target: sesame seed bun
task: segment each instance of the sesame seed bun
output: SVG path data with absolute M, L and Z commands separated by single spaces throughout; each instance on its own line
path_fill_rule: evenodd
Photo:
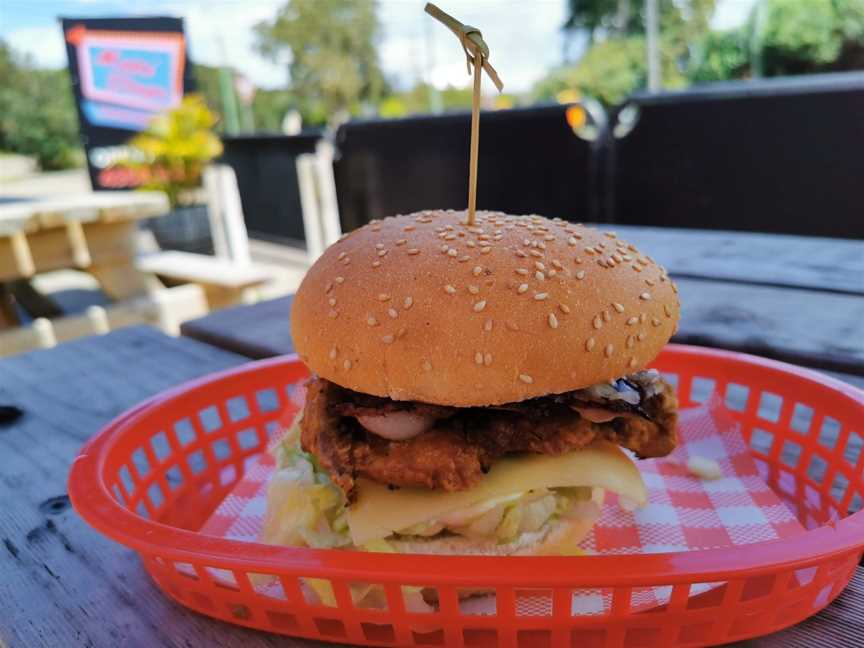
M 465 212 L 427 211 L 377 220 L 349 234 L 330 247 L 307 273 L 294 299 L 291 318 L 294 345 L 302 360 L 319 376 L 355 391 L 391 398 L 463 407 L 507 403 L 581 388 L 637 371 L 654 359 L 675 330 L 679 316 L 677 290 L 661 266 L 609 232 L 536 216 L 512 216 L 494 212 L 478 212 L 475 227 L 467 227 Z

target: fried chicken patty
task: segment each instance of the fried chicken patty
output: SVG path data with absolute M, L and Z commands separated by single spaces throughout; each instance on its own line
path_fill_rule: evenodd
M 354 392 L 321 378 L 313 378 L 307 386 L 306 404 L 301 424 L 301 443 L 304 449 L 314 455 L 333 480 L 350 498 L 357 478 L 362 476 L 391 486 L 420 487 L 450 491 L 466 490 L 477 484 L 497 458 L 515 453 L 560 454 L 587 446 L 596 440 L 608 440 L 631 450 L 641 458 L 665 456 L 676 447 L 677 400 L 671 387 L 653 373 L 642 373 L 620 379 L 637 395 L 627 400 L 614 397 L 616 388 L 606 385 L 499 406 L 458 408 L 392 400 Z M 381 414 L 396 411 L 410 411 L 436 419 L 432 428 L 405 441 L 391 441 L 366 430 L 354 417 Z M 614 418 L 606 422 L 592 422 L 578 410 L 605 411 Z

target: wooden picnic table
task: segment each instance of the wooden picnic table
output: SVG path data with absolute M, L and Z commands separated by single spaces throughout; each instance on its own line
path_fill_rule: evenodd
M 0 360 L 0 404 L 22 408 L 23 416 L 0 427 L 0 627 L 0 645 L 18 648 L 65 646 L 174 646 L 315 647 L 321 643 L 252 631 L 197 615 L 164 597 L 147 576 L 131 550 L 109 541 L 90 528 L 69 508 L 65 493 L 69 465 L 82 444 L 114 416 L 147 397 L 183 381 L 264 355 L 290 350 L 289 300 L 280 300 L 220 312 L 184 327 L 190 335 L 211 336 L 209 345 L 187 338 L 171 338 L 146 327 L 135 327 L 70 342 L 51 349 Z M 722 233 L 683 232 L 617 227 L 621 236 L 647 248 L 681 283 L 684 314 L 679 338 L 763 353 L 842 373 L 843 378 L 864 386 L 862 294 L 861 243 Z M 771 648 L 864 645 L 864 567 L 859 567 L 849 587 L 826 609 L 801 624 L 770 636 L 736 644 L 741 647 Z M 794 243 L 804 246 L 787 258 L 780 253 Z M 737 272 L 733 261 L 723 262 L 723 257 L 748 260 Z M 795 264 L 796 271 L 783 272 L 786 264 Z M 741 252 L 751 244 L 758 254 Z
M 17 283 L 15 290 L 19 300 L 28 300 L 38 308 L 45 308 L 48 302 L 27 287 L 27 280 L 37 273 L 61 269 L 80 269 L 93 275 L 109 298 L 120 300 L 145 295 L 159 287 L 155 277 L 134 269 L 137 220 L 167 214 L 170 205 L 162 192 L 104 191 L 30 199 L 15 199 L 0 203 L 0 328 L 16 324 L 8 308 L 3 308 L 4 294 L 12 291 L 10 284 Z

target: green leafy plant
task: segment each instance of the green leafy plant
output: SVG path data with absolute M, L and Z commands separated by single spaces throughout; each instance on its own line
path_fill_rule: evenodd
M 175 109 L 159 115 L 152 120 L 147 129 L 128 142 L 131 150 L 129 158 L 119 164 L 136 172 L 142 180 L 141 189 L 162 191 L 167 195 L 172 207 L 188 201 L 191 190 L 200 187 L 203 170 L 207 163 L 222 154 L 222 143 L 212 130 L 217 120 L 200 95 L 187 95 Z

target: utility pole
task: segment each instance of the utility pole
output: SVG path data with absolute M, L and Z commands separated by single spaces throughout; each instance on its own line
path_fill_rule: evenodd
M 648 91 L 654 93 L 659 92 L 662 88 L 662 83 L 660 65 L 659 34 L 659 18 L 658 13 L 657 0 L 645 0 L 646 53 L 647 61 Z

